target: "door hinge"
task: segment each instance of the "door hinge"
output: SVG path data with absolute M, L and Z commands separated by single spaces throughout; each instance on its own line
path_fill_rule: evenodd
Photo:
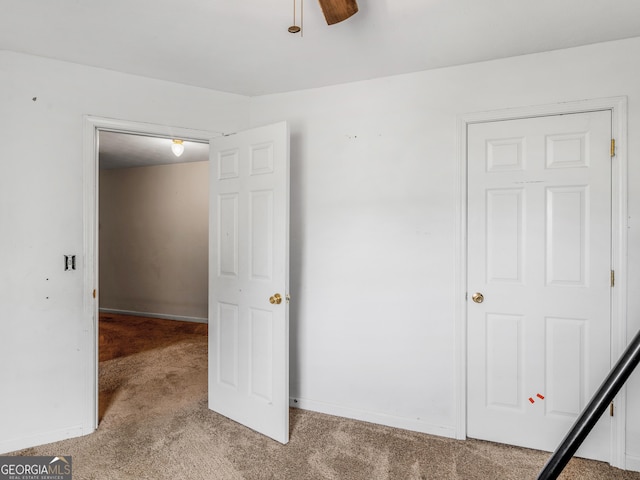
M 615 271 L 613 270 L 611 270 L 610 279 L 611 287 L 614 287 L 615 285 Z
M 610 416 L 613 417 L 614 415 L 614 404 L 615 403 L 611 402 L 610 407 Z
M 97 292 L 95 288 L 93 291 L 93 295 L 92 293 L 94 300 L 96 297 Z
M 616 145 L 615 143 L 615 139 L 611 139 L 611 147 L 610 156 L 613 157 L 615 156 L 615 149 Z

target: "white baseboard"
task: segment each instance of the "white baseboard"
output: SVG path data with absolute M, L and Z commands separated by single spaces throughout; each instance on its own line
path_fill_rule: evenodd
M 296 408 L 362 421 L 433 435 L 451 438 L 456 438 L 456 431 L 455 426 L 447 426 L 435 425 L 424 422 L 417 419 L 395 416 L 382 413 L 368 411 L 311 400 L 297 397 L 299 398 L 290 398 L 290 406 Z
M 156 318 L 183 321 L 199 323 L 208 323 L 208 318 L 193 317 L 165 314 L 146 312 L 138 312 L 125 310 L 101 308 L 99 310 L 100 313 L 109 313 L 136 316 Z
M 640 456 L 631 455 L 627 454 L 626 456 L 625 454 L 625 464 L 626 470 L 635 471 L 640 472 Z
M 94 430 L 87 431 L 81 426 L 73 426 L 68 428 L 36 434 L 35 435 L 0 441 L 0 454 L 9 453 L 32 447 L 38 446 L 59 441 L 77 437 L 89 434 Z M 62 451 L 60 454 L 64 454 Z

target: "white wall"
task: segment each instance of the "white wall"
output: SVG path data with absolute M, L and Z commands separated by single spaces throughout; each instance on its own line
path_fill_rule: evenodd
M 640 38 L 624 41 L 306 91 L 248 99 L 15 54 L 0 53 L 0 139 L 5 150 L 0 166 L 0 303 L 3 307 L 0 338 L 11 339 L 0 351 L 0 384 L 10 395 L 0 395 L 0 452 L 35 442 L 43 431 L 47 440 L 81 431 L 78 414 L 84 393 L 80 370 L 87 353 L 76 350 L 83 328 L 81 275 L 61 272 L 62 254 L 82 252 L 82 114 L 226 131 L 243 127 L 250 110 L 252 126 L 287 119 L 291 125 L 292 214 L 291 245 L 292 396 L 309 408 L 447 435 L 455 433 L 454 376 L 455 266 L 457 179 L 456 116 L 463 113 L 622 95 L 629 97 L 629 334 L 640 328 L 640 268 L 640 234 L 635 220 L 640 218 L 640 168 L 636 159 L 640 148 Z M 627 447 L 628 461 L 640 470 L 640 374 L 636 371 L 629 385 Z
M 629 242 L 628 285 L 629 339 L 640 327 L 640 268 L 640 167 L 637 160 L 640 145 L 640 39 L 636 39 L 349 84 L 334 87 L 252 98 L 250 123 L 257 125 L 289 119 L 292 135 L 291 172 L 292 237 L 291 266 L 292 395 L 303 407 L 448 435 L 455 434 L 454 384 L 456 239 L 458 185 L 456 131 L 456 116 L 473 112 L 626 95 L 629 102 Z M 627 466 L 640 470 L 640 371 L 630 380 L 627 419 Z
M 83 297 L 91 294 L 83 290 L 83 114 L 214 131 L 234 131 L 245 126 L 248 118 L 248 98 L 8 52 L 0 50 L 0 143 L 3 147 L 0 168 L 0 453 L 89 432 L 91 412 L 87 412 L 87 369 L 93 368 L 92 353 L 84 348 L 84 339 L 91 331 L 90 319 L 83 318 Z M 77 254 L 78 271 L 63 272 L 63 254 Z
M 170 318 L 206 322 L 208 315 L 208 212 L 209 201 L 208 161 L 176 164 L 104 170 L 100 171 L 100 217 L 99 242 L 100 308 Z

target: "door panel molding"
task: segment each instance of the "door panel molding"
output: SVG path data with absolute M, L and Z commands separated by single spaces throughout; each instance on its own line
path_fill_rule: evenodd
M 234 135 L 215 139 L 211 143 L 210 159 L 209 240 L 210 261 L 209 272 L 209 301 L 210 317 L 208 403 L 210 409 L 284 444 L 289 441 L 289 339 L 288 302 L 281 302 L 289 290 L 289 130 L 286 121 L 239 132 Z M 221 314 L 222 307 L 234 311 L 231 322 Z M 233 208 L 223 206 L 227 198 L 233 198 Z M 234 328 L 220 328 L 224 323 L 232 324 Z
M 455 366 L 456 376 L 454 392 L 456 427 L 456 439 L 466 439 L 467 403 L 467 291 L 467 129 L 470 124 L 506 120 L 610 110 L 612 114 L 612 135 L 616 142 L 616 151 L 612 161 L 612 267 L 616 273 L 616 286 L 612 289 L 611 306 L 611 364 L 615 363 L 627 344 L 627 320 L 626 313 L 627 291 L 627 268 L 625 260 L 627 253 L 628 194 L 627 179 L 627 96 L 622 96 L 545 105 L 531 106 L 463 114 L 457 117 L 457 171 L 458 175 L 456 213 L 458 220 L 456 224 L 456 293 L 454 333 L 456 338 L 455 353 Z M 613 422 L 611 441 L 611 465 L 624 469 L 626 465 L 625 447 L 626 443 L 626 389 L 622 388 L 615 400 L 617 412 Z M 501 168 L 513 168 L 506 164 Z

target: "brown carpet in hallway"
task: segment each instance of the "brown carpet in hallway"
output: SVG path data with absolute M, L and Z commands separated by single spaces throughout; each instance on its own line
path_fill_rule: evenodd
M 473 440 L 458 441 L 295 409 L 291 410 L 291 441 L 284 447 L 207 409 L 207 348 L 206 325 L 108 315 L 101 320 L 100 339 L 100 381 L 102 420 L 97 431 L 89 436 L 67 440 L 14 453 L 25 455 L 73 455 L 74 480 L 166 479 L 205 480 L 257 480 L 276 479 L 299 480 L 434 480 L 534 479 L 548 457 L 547 453 Z M 622 471 L 599 462 L 573 459 L 560 478 L 588 480 L 640 480 L 640 473 Z

